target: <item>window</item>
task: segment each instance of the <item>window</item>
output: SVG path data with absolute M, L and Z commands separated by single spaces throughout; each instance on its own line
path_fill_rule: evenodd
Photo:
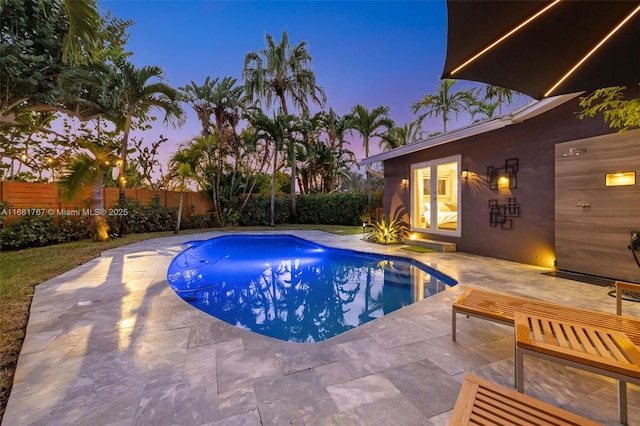
M 460 183 L 460 156 L 456 156 L 412 165 L 411 194 L 411 228 L 415 230 L 435 233 L 460 235 L 459 209 L 460 195 L 459 189 Z

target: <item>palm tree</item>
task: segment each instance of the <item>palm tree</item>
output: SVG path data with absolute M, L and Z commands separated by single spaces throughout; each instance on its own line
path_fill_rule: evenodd
M 283 148 L 291 137 L 291 130 L 294 117 L 290 115 L 274 115 L 272 119 L 267 116 L 261 111 L 251 118 L 251 123 L 258 132 L 258 136 L 273 144 L 272 176 L 271 177 L 270 226 L 275 227 L 275 205 L 276 183 L 277 168 L 278 162 L 277 155 L 278 151 L 283 149 Z
M 264 101 L 266 107 L 271 107 L 277 98 L 280 108 L 285 116 L 289 114 L 287 100 L 291 101 L 294 108 L 298 109 L 305 113 L 309 112 L 308 104 L 309 100 L 322 107 L 326 101 L 326 95 L 323 89 L 316 84 L 316 78 L 312 66 L 313 60 L 307 49 L 307 43 L 303 41 L 290 48 L 287 32 L 283 30 L 280 42 L 276 43 L 268 32 L 265 36 L 266 47 L 257 52 L 249 52 L 245 57 L 243 76 L 247 97 L 252 100 L 258 99 Z M 290 150 L 291 178 L 291 214 L 296 218 L 296 206 L 295 187 L 296 165 L 295 150 Z
M 215 130 L 217 137 L 218 153 L 217 157 L 218 161 L 217 167 L 211 177 L 213 208 L 219 221 L 222 214 L 220 189 L 223 165 L 232 139 L 237 137 L 235 128 L 239 120 L 239 109 L 245 109 L 242 97 L 244 90 L 244 86 L 235 86 L 238 80 L 231 77 L 225 77 L 221 80 L 217 78 L 211 79 L 208 75 L 202 85 L 198 85 L 194 82 L 179 89 L 184 92 L 186 101 L 190 104 L 196 113 L 202 125 L 202 133 L 210 153 L 209 159 L 214 157 L 210 140 L 211 132 Z M 213 171 L 215 167 L 211 166 L 209 170 Z M 210 122 L 213 115 L 214 123 Z
M 322 113 L 321 120 L 327 135 L 330 149 L 343 149 L 345 143 L 350 144 L 344 138 L 351 125 L 351 121 L 348 115 L 342 117 L 335 112 L 331 107 L 328 113 Z
M 362 105 L 359 104 L 353 107 L 349 115 L 350 124 L 350 128 L 358 132 L 363 140 L 363 146 L 365 150 L 365 157 L 369 157 L 369 142 L 372 137 L 380 137 L 387 131 L 395 125 L 394 121 L 389 117 L 390 108 L 386 106 L 379 106 L 370 111 Z M 372 192 L 370 178 L 372 171 L 368 164 L 366 170 L 368 203 L 371 207 L 372 199 Z M 384 132 L 380 130 L 384 128 Z
M 488 119 L 493 118 L 495 112 L 499 105 L 497 102 L 491 102 L 479 100 L 469 105 L 469 113 L 471 114 L 471 118 L 472 122 L 476 122 L 482 119 Z M 478 115 L 484 116 L 477 120 L 474 118 Z
M 380 149 L 385 151 L 416 142 L 420 140 L 422 135 L 422 127 L 415 121 L 403 125 L 402 127 L 393 127 L 386 133 L 382 135 L 379 144 Z
M 105 173 L 117 157 L 113 153 L 113 146 L 107 144 L 103 146 L 77 138 L 78 145 L 85 150 L 77 154 L 68 165 L 66 173 L 61 177 L 57 184 L 61 189 L 61 197 L 69 201 L 74 199 L 87 188 L 91 187 L 90 206 L 93 213 L 90 217 L 97 241 L 107 241 L 109 237 L 108 232 L 109 228 L 105 216 L 101 214 L 94 214 L 104 208 L 103 191 L 103 181 Z
M 138 124 L 148 120 L 147 116 L 152 109 L 158 109 L 164 112 L 164 122 L 177 126 L 182 123 L 184 113 L 179 102 L 181 98 L 178 91 L 165 83 L 163 70 L 157 66 L 144 66 L 138 69 L 131 62 L 119 61 L 107 86 L 113 88 L 113 109 L 119 113 L 111 119 L 122 134 L 122 141 L 120 157 L 120 171 L 118 181 L 120 206 L 123 210 L 126 206 L 126 193 L 125 195 L 128 146 L 130 131 Z M 122 215 L 120 234 L 126 234 L 126 216 Z
M 187 188 L 186 183 L 193 176 L 196 169 L 199 155 L 197 152 L 189 147 L 182 147 L 170 158 L 170 177 L 179 179 L 179 187 L 180 195 L 179 206 L 176 223 L 174 229 L 174 234 L 178 234 L 180 228 L 183 205 L 184 192 Z
M 457 91 L 452 93 L 451 88 L 457 80 L 443 79 L 435 94 L 427 94 L 421 100 L 414 102 L 411 106 L 412 113 L 416 114 L 423 110 L 424 112 L 419 116 L 417 121 L 421 124 L 425 117 L 442 116 L 443 124 L 443 131 L 447 133 L 447 123 L 450 119 L 450 114 L 453 113 L 457 114 L 462 110 L 468 107 L 476 99 L 474 93 L 473 89 Z
M 82 62 L 87 55 L 94 56 L 98 51 L 101 44 L 101 36 L 100 34 L 101 20 L 98 10 L 96 0 L 65 0 L 63 1 L 69 20 L 69 30 L 63 41 L 63 62 L 70 58 Z
M 485 85 L 485 91 L 484 100 L 490 101 L 496 99 L 497 104 L 498 108 L 498 112 L 499 116 L 502 116 L 502 104 L 505 103 L 508 105 L 511 104 L 514 96 L 519 96 L 519 93 L 510 89 L 505 88 L 497 86 L 489 85 Z

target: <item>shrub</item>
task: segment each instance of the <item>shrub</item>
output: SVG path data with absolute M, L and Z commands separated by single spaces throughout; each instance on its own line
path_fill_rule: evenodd
M 361 215 L 368 211 L 367 196 L 361 193 L 333 193 L 331 194 L 304 194 L 297 196 L 297 217 L 295 223 L 309 224 L 361 225 Z M 244 226 L 259 225 L 269 225 L 270 219 L 270 196 L 252 196 L 247 206 L 240 216 L 239 224 Z M 276 196 L 276 223 L 293 223 L 290 214 L 290 196 Z M 372 208 L 382 207 L 382 194 L 374 194 Z
M 141 202 L 134 198 L 128 197 L 126 201 L 126 213 L 127 229 L 128 233 L 137 233 L 152 232 L 172 230 L 175 222 L 175 220 L 172 216 L 170 209 L 160 205 L 160 197 L 156 196 L 145 207 Z M 107 219 L 111 232 L 117 232 L 120 228 L 121 215 L 109 215 Z M 117 212 L 120 206 L 112 206 Z
M 270 196 L 252 196 L 243 212 L 240 215 L 238 223 L 244 226 L 268 226 L 270 223 Z M 290 198 L 287 196 L 281 196 L 275 198 L 275 224 L 288 223 L 290 219 Z
M 73 218 L 63 218 L 56 222 L 53 216 L 48 216 L 28 215 L 10 224 L 4 229 L 0 230 L 0 249 L 5 250 L 16 250 L 34 247 L 38 247 L 89 238 L 91 237 L 91 231 L 88 223 L 88 219 L 75 217 Z
M 330 194 L 299 195 L 298 199 L 297 209 L 298 215 L 298 223 L 315 224 L 358 225 L 362 224 L 361 216 L 368 211 L 367 198 L 366 194 L 360 193 L 334 193 Z M 382 205 L 381 200 L 381 196 L 377 195 L 372 202 L 374 209 Z
M 156 194 L 146 206 L 134 198 L 127 198 L 127 229 L 128 233 L 143 233 L 148 232 L 173 231 L 177 218 L 178 208 L 162 206 L 160 202 L 160 197 Z M 192 229 L 203 228 L 211 226 L 211 221 L 209 216 L 199 215 L 186 215 L 183 209 L 183 216 L 181 220 L 181 229 Z M 121 216 L 113 215 L 109 215 L 107 219 L 111 232 L 117 232 L 120 227 Z M 118 210 L 117 205 L 112 208 Z
M 406 236 L 408 228 L 406 223 L 400 220 L 392 219 L 388 216 L 384 215 L 381 219 L 373 222 L 372 234 L 369 238 L 369 241 L 381 244 L 393 244 L 402 243 L 405 236 Z

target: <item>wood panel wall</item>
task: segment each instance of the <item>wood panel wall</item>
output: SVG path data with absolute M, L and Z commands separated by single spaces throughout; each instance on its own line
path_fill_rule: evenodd
M 7 209 L 8 214 L 3 216 L 3 226 L 22 217 L 21 213 L 16 215 L 16 209 L 26 209 L 30 208 L 45 209 L 45 213 L 52 209 L 56 212 L 60 210 L 73 210 L 89 208 L 90 191 L 88 190 L 81 194 L 72 201 L 68 202 L 61 199 L 58 187 L 54 184 L 0 181 L 0 202 L 8 202 L 11 208 Z M 178 207 L 180 198 L 180 192 L 140 189 L 127 189 L 126 196 L 139 200 L 142 204 L 147 204 L 156 196 L 160 196 L 160 205 L 167 207 Z M 205 196 L 197 192 L 185 192 L 183 203 L 185 214 L 208 214 L 212 208 L 211 203 Z M 118 188 L 103 187 L 103 196 L 105 208 L 117 206 L 118 200 Z
M 640 282 L 640 268 L 633 259 L 631 251 L 627 247 L 629 243 L 631 230 L 640 230 L 640 129 L 620 134 L 618 133 L 557 144 L 555 150 L 555 248 L 558 269 L 636 282 Z M 636 172 L 636 185 L 605 187 L 605 173 Z M 570 155 L 571 148 L 587 150 L 579 155 Z M 579 207 L 587 203 L 591 207 Z

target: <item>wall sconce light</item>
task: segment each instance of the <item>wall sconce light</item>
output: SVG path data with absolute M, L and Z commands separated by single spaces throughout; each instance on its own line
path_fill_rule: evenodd
M 487 180 L 490 190 L 509 189 L 517 189 L 517 174 L 519 167 L 519 162 L 517 158 L 506 159 L 504 166 L 499 167 L 489 166 L 487 168 Z
M 508 189 L 509 187 L 510 181 L 509 176 L 503 175 L 499 177 L 497 183 L 498 189 Z
M 623 172 L 605 173 L 605 186 L 609 187 L 612 186 L 630 186 L 636 184 L 636 174 L 635 170 L 630 172 Z
M 568 153 L 563 154 L 563 157 L 575 156 L 579 156 L 587 152 L 587 149 L 585 148 L 579 148 L 571 147 Z
M 409 182 L 408 178 L 404 177 L 401 182 L 402 186 L 406 187 L 407 186 Z
M 469 175 L 469 170 L 465 169 L 461 171 L 461 178 L 465 180 L 466 181 L 468 181 Z

